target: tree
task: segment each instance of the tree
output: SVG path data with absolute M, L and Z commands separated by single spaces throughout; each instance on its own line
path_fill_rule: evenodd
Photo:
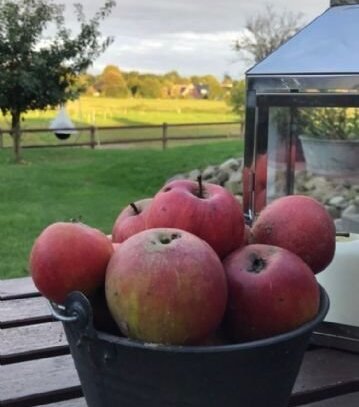
M 286 10 L 278 12 L 273 5 L 267 4 L 263 12 L 258 14 L 248 19 L 245 26 L 246 30 L 240 38 L 235 41 L 234 50 L 238 53 L 240 57 L 248 61 L 258 63 L 292 37 L 303 25 L 302 21 L 303 13 L 293 13 Z M 233 111 L 241 115 L 243 114 L 245 101 L 245 81 L 240 81 L 235 84 L 232 90 L 230 99 L 230 103 L 233 107 Z
M 231 91 L 230 100 L 230 102 L 233 106 L 233 111 L 239 115 L 243 115 L 244 111 L 245 100 L 246 90 L 245 80 L 240 80 L 235 82 L 233 87 Z
M 128 90 L 129 90 L 130 94 L 132 97 L 136 97 L 138 92 L 140 81 L 140 74 L 136 71 L 131 71 L 123 74 L 126 81 Z
M 77 76 L 85 71 L 93 62 L 112 42 L 112 37 L 102 38 L 99 28 L 101 21 L 107 17 L 116 3 L 112 0 L 105 0 L 103 5 L 90 20 L 86 18 L 81 4 L 74 4 L 74 9 L 80 31 L 75 35 L 65 26 L 64 11 L 65 6 L 56 4 L 51 0 L 0 0 L 0 109 L 4 115 L 9 113 L 11 117 L 11 133 L 13 140 L 15 160 L 20 162 L 21 117 L 26 111 L 36 109 L 44 110 L 49 107 L 54 107 L 78 96 L 82 89 L 81 82 L 77 80 Z M 44 36 L 48 27 L 53 27 L 55 33 L 50 40 Z
M 231 76 L 227 73 L 226 72 L 223 76 L 223 80 L 222 83 L 232 83 L 233 80 Z
M 129 92 L 128 91 L 127 85 L 123 75 L 118 67 L 113 65 L 108 65 L 103 71 L 99 77 L 97 82 L 95 86 L 104 96 L 113 97 L 127 97 Z
M 94 86 L 96 82 L 96 78 L 94 75 L 87 73 L 82 73 L 77 76 L 77 87 L 83 89 L 84 94 L 87 95 L 93 95 L 96 90 L 95 90 Z
M 183 82 L 183 78 L 179 75 L 177 71 L 172 71 L 165 73 L 163 76 L 164 79 L 169 81 L 173 83 L 174 84 L 182 84 Z
M 160 81 L 156 76 L 152 75 L 141 75 L 141 79 L 139 83 L 139 86 L 137 91 L 139 96 L 146 98 L 157 98 L 161 97 L 162 90 L 162 86 Z
M 233 112 L 234 112 L 240 116 L 243 127 L 244 110 L 246 93 L 246 87 L 245 80 L 243 79 L 235 82 L 234 83 L 230 93 L 230 98 L 229 102 L 233 107 Z M 240 130 L 243 131 L 243 129 Z
M 244 59 L 254 61 L 256 63 L 262 60 L 290 38 L 304 25 L 302 23 L 303 13 L 293 13 L 286 10 L 280 12 L 276 11 L 273 5 L 267 4 L 263 12 L 248 19 L 245 26 L 246 30 L 240 38 L 235 41 L 234 50 L 240 54 Z
M 224 93 L 223 89 L 221 86 L 220 82 L 212 75 L 207 75 L 200 77 L 200 84 L 202 84 L 208 86 L 208 98 L 211 99 L 220 99 L 223 97 Z

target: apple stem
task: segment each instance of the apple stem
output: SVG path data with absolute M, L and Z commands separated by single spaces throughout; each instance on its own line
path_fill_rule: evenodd
M 136 203 L 131 202 L 130 205 L 133 209 L 136 214 L 140 214 L 140 212 L 136 205 L 134 204 Z
M 199 187 L 199 189 L 198 194 L 199 198 L 203 198 L 203 188 L 202 177 L 200 174 L 197 178 L 198 183 Z

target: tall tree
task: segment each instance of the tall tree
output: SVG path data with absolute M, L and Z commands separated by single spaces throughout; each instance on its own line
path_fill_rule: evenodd
M 223 97 L 224 93 L 223 89 L 221 86 L 220 82 L 212 75 L 203 75 L 205 76 L 201 76 L 201 79 L 200 84 L 207 85 L 208 87 L 208 98 L 211 99 L 220 99 Z
M 127 86 L 126 82 L 123 75 L 118 67 L 113 65 L 106 66 L 95 85 L 98 90 L 105 96 L 112 97 L 127 97 L 129 92 Z
M 234 49 L 239 53 L 242 58 L 256 63 L 262 60 L 290 38 L 303 26 L 302 20 L 303 18 L 303 13 L 295 13 L 285 10 L 281 11 L 277 11 L 273 5 L 267 4 L 263 11 L 248 19 L 245 26 L 245 30 L 241 37 L 236 40 L 234 44 Z
M 82 89 L 83 89 L 83 93 L 86 95 L 92 95 L 95 91 L 94 85 L 96 81 L 96 77 L 94 75 L 87 73 L 82 73 L 77 76 L 77 86 Z
M 177 71 L 171 71 L 166 73 L 163 76 L 164 79 L 169 81 L 173 83 L 174 84 L 180 84 L 187 83 L 189 79 L 183 78 L 179 75 Z
M 132 71 L 128 72 L 124 72 L 124 76 L 130 96 L 135 97 L 136 97 L 139 89 L 140 79 L 140 74 L 136 71 Z
M 141 75 L 141 79 L 139 83 L 138 91 L 138 95 L 145 98 L 157 98 L 161 97 L 162 87 L 160 80 L 154 75 L 148 75 L 144 74 L 146 75 Z
M 112 37 L 102 38 L 100 31 L 100 24 L 110 13 L 115 4 L 115 0 L 105 0 L 103 4 L 91 19 L 86 18 L 81 4 L 74 4 L 74 11 L 78 21 L 79 31 L 75 36 L 65 25 L 64 12 L 65 6 L 56 4 L 51 0 L 0 0 L 0 109 L 4 115 L 9 113 L 11 117 L 11 133 L 13 140 L 15 160 L 20 162 L 21 122 L 21 117 L 26 111 L 34 109 L 44 110 L 50 106 L 54 107 L 78 96 L 82 89 L 81 82 L 77 80 L 77 76 L 85 71 L 102 52 L 112 43 Z M 45 37 L 46 31 L 52 25 L 55 32 L 51 39 Z
M 245 98 L 246 92 L 245 80 L 242 80 L 244 79 L 234 82 L 234 85 L 231 90 L 230 98 L 229 102 L 233 107 L 233 111 L 242 117 L 243 117 L 244 113 Z
M 272 4 L 267 4 L 263 11 L 248 19 L 245 26 L 245 30 L 241 37 L 234 42 L 234 50 L 239 54 L 240 58 L 252 63 L 258 63 L 274 51 L 288 40 L 299 30 L 303 27 L 303 13 L 294 13 L 286 10 L 278 11 Z M 245 96 L 245 81 L 238 81 L 232 89 L 230 103 L 233 107 L 234 112 L 242 115 L 244 110 Z

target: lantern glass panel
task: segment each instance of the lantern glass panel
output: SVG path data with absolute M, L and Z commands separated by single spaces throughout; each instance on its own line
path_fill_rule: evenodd
M 290 165 L 290 161 L 294 159 L 291 154 L 293 153 L 292 139 L 293 135 L 291 125 L 291 109 L 286 107 L 274 107 L 269 109 L 268 143 L 267 182 L 267 195 L 266 204 L 277 198 L 288 194 L 292 192 L 290 173 L 287 172 L 287 165 Z
M 329 186 L 330 182 L 348 185 L 349 193 L 345 190 L 347 206 L 354 206 L 358 204 L 359 166 L 359 94 L 355 92 L 343 92 L 341 88 L 339 91 L 315 92 L 254 92 L 254 108 L 247 104 L 245 156 L 243 204 L 248 218 L 253 220 L 266 205 L 278 197 L 296 193 L 311 194 L 296 179 L 303 179 L 302 174 L 306 177 L 326 177 Z M 327 191 L 322 191 L 322 196 L 318 197 L 326 205 L 331 197 Z M 359 232 L 353 228 L 348 231 Z M 346 146 L 349 140 L 350 146 Z M 340 214 L 343 208 L 339 208 Z

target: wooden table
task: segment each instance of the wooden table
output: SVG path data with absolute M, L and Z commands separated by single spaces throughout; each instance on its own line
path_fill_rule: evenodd
M 83 397 L 80 384 L 61 323 L 53 320 L 47 301 L 39 295 L 30 278 L 0 280 L 0 406 L 12 406 L 85 407 L 86 403 Z M 291 397 L 290 406 L 323 407 L 359 407 L 359 354 L 352 353 L 321 347 L 307 350 Z

